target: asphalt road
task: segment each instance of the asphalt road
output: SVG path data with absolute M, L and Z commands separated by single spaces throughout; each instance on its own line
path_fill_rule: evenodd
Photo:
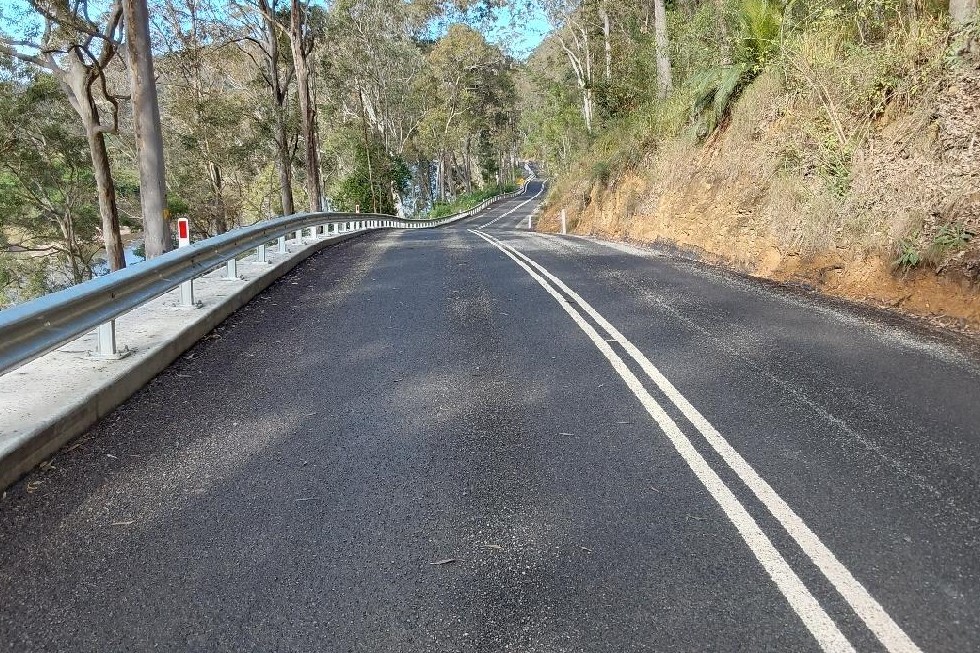
M 527 232 L 526 221 L 540 186 L 533 184 L 525 197 L 506 200 L 464 223 L 437 230 L 375 233 L 328 249 L 306 262 L 233 317 L 97 427 L 6 493 L 0 506 L 0 650 L 19 651 L 776 651 L 980 651 L 980 377 L 976 355 L 897 320 L 628 246 Z

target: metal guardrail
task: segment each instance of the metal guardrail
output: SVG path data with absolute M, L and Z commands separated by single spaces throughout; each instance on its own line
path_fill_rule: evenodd
M 169 252 L 153 259 L 10 308 L 0 312 L 0 374 L 10 371 L 91 331 L 98 330 L 98 356 L 116 357 L 114 320 L 121 315 L 181 285 L 181 304 L 193 306 L 193 279 L 226 264 L 229 278 L 237 278 L 237 256 L 254 249 L 257 262 L 266 262 L 266 246 L 277 240 L 280 253 L 286 253 L 286 237 L 293 232 L 301 241 L 307 228 L 314 238 L 385 228 L 433 228 L 463 219 L 481 211 L 492 203 L 525 192 L 527 184 L 516 192 L 494 197 L 467 211 L 433 220 L 408 220 L 382 214 L 345 213 L 302 213 L 271 219 L 224 233 Z

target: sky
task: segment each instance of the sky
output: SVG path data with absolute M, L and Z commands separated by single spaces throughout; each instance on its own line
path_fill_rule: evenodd
M 475 15 L 470 24 L 481 29 L 485 33 L 487 40 L 497 45 L 513 56 L 523 60 L 539 45 L 550 29 L 544 13 L 537 2 L 529 1 L 517 3 L 507 2 L 506 6 L 493 9 L 489 21 L 477 21 Z M 18 19 L 32 15 L 25 0 L 0 0 L 0 31 L 24 34 L 29 27 Z M 94 0 L 89 3 L 96 8 L 104 4 L 109 5 L 108 0 Z M 447 23 L 437 27 L 437 31 L 443 31 L 449 25 Z M 515 9 L 514 5 L 520 5 L 521 9 Z
M 535 3 L 529 15 L 516 16 L 514 10 L 510 8 L 501 8 L 494 11 L 496 15 L 493 25 L 489 28 L 487 36 L 489 40 L 523 60 L 540 44 L 550 29 L 549 25 L 542 11 Z
M 505 6 L 493 9 L 489 18 L 483 20 L 473 11 L 466 18 L 458 16 L 444 17 L 436 21 L 431 27 L 436 35 L 444 33 L 450 25 L 464 20 L 470 26 L 483 32 L 488 41 L 500 47 L 509 54 L 523 60 L 540 44 L 550 30 L 546 17 L 537 2 L 525 2 L 523 3 L 509 3 Z M 514 9 L 513 4 L 520 4 L 520 9 Z

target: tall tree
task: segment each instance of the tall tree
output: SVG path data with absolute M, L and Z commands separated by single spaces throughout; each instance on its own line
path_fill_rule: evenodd
M 257 0 L 257 6 L 261 17 L 256 40 L 262 52 L 262 65 L 260 71 L 269 91 L 271 99 L 273 134 L 277 156 L 276 165 L 279 176 L 280 194 L 283 213 L 288 215 L 295 211 L 292 184 L 292 140 L 288 126 L 288 108 L 287 103 L 294 72 L 292 64 L 281 55 L 280 46 L 281 31 L 276 16 L 277 9 L 276 0 Z
M 305 146 L 306 162 L 306 183 L 310 212 L 316 212 L 322 209 L 321 192 L 321 182 L 316 107 L 312 97 L 312 91 L 309 58 L 313 50 L 314 40 L 309 23 L 310 8 L 308 3 L 304 3 L 300 0 L 291 0 L 289 35 L 296 80 L 301 129 Z
M 595 110 L 595 81 L 593 73 L 593 60 L 594 56 L 590 39 L 590 26 L 587 22 L 590 7 L 571 0 L 548 0 L 545 5 L 547 15 L 563 51 L 573 71 L 580 92 L 583 118 L 588 132 L 593 132 Z
M 658 85 L 658 97 L 665 100 L 670 94 L 673 88 L 666 15 L 665 0 L 652 0 L 654 11 L 654 24 L 656 48 L 657 77 Z
M 171 248 L 169 213 L 167 209 L 163 140 L 150 37 L 148 10 L 146 0 L 122 0 L 126 24 L 127 50 L 130 73 L 134 128 L 139 162 L 140 192 L 146 256 L 150 258 L 163 254 Z
M 86 138 L 75 127 L 71 109 L 52 74 L 20 70 L 14 79 L 0 83 L 0 146 L 0 252 L 5 260 L 0 263 L 0 269 L 8 269 L 10 263 L 18 263 L 20 279 L 12 280 L 17 291 L 5 299 L 29 299 L 35 294 L 70 283 L 79 283 L 92 277 L 96 256 L 101 248 L 96 187 L 91 164 L 86 155 Z M 46 279 L 40 284 L 22 282 L 33 277 L 27 270 L 41 271 Z M 0 296 L 0 307 L 6 302 Z
M 103 237 L 110 271 L 126 267 L 120 232 L 118 210 L 105 134 L 118 131 L 118 99 L 109 89 L 105 74 L 119 47 L 119 29 L 123 14 L 121 5 L 116 1 L 100 22 L 90 18 L 87 3 L 50 3 L 31 0 L 31 5 L 44 22 L 43 30 L 37 40 L 6 35 L 0 37 L 0 50 L 14 57 L 37 66 L 53 75 L 73 108 L 80 118 L 87 142 L 97 186 Z M 103 100 L 111 107 L 112 125 L 104 125 L 97 99 Z

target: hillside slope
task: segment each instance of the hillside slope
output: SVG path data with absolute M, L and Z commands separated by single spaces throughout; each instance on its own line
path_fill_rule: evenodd
M 949 32 L 940 24 L 926 24 L 884 44 L 863 48 L 818 31 L 800 36 L 747 87 L 716 131 L 701 142 L 684 129 L 647 147 L 651 135 L 635 133 L 636 120 L 615 128 L 558 178 L 537 228 L 557 231 L 560 211 L 565 208 L 573 233 L 674 245 L 710 261 L 773 280 L 805 283 L 831 294 L 899 309 L 970 329 L 980 328 L 980 240 L 972 237 L 980 232 L 980 62 L 975 55 L 951 55 Z

